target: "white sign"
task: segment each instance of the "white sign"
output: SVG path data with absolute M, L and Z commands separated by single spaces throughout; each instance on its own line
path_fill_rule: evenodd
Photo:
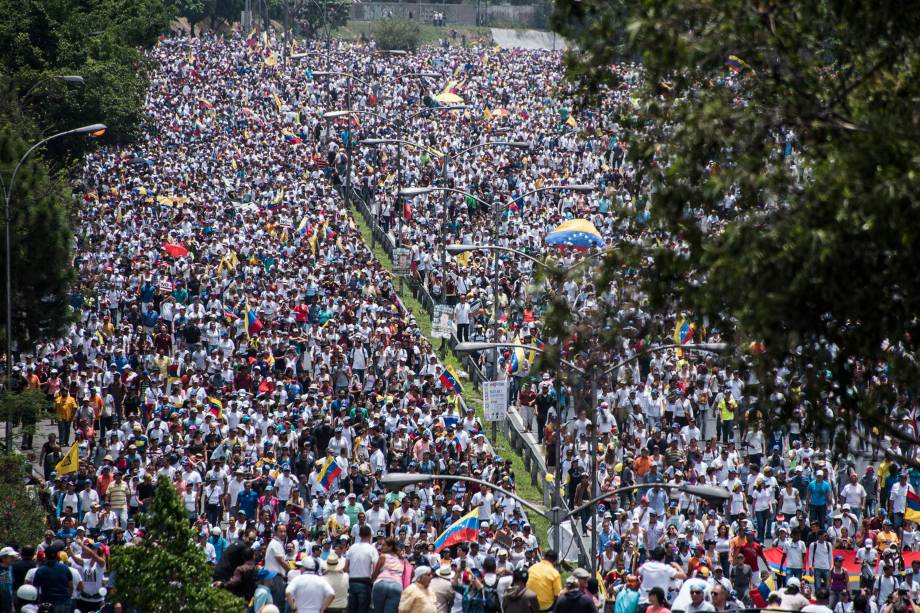
M 396 275 L 405 275 L 409 273 L 411 262 L 411 250 L 404 248 L 396 248 L 392 250 L 393 273 Z
M 432 326 L 431 337 L 445 339 L 450 339 L 454 330 L 453 321 L 453 307 L 445 305 L 435 305 L 432 320 Z
M 504 420 L 507 414 L 508 400 L 508 380 L 482 382 L 483 394 L 483 407 L 485 420 L 489 422 L 495 422 Z

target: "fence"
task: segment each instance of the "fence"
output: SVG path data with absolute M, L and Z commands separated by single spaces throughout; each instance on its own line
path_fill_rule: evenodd
M 350 5 L 350 20 L 374 21 L 389 17 L 395 17 L 430 24 L 434 24 L 434 15 L 438 13 L 443 15 L 445 26 L 458 25 L 480 25 L 484 26 L 514 24 L 518 27 L 546 27 L 546 12 L 544 6 L 526 5 L 493 5 L 489 3 L 462 4 L 385 2 L 357 2 Z

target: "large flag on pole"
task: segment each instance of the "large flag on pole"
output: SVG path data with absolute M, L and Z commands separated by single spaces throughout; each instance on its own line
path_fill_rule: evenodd
M 460 518 L 449 526 L 436 540 L 434 551 L 439 552 L 443 549 L 462 542 L 470 541 L 475 542 L 478 540 L 479 527 L 479 507 L 476 507 L 469 513 Z

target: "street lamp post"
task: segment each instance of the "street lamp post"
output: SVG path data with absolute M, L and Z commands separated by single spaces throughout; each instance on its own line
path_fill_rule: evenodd
M 616 363 L 603 371 L 600 376 L 604 376 L 648 354 L 675 348 L 680 348 L 690 351 L 717 353 L 724 352 L 729 346 L 724 343 L 698 343 L 693 345 L 666 344 L 648 348 Z M 459 343 L 454 350 L 458 352 L 467 352 L 506 348 L 520 348 L 539 353 L 546 353 L 543 349 L 526 345 L 505 343 L 486 343 L 472 342 L 470 343 Z M 586 370 L 563 358 L 561 364 L 583 376 L 587 375 L 591 382 L 591 403 L 596 405 L 597 393 L 597 369 L 592 367 Z M 556 493 L 556 506 L 562 508 L 562 497 L 559 487 L 561 480 L 561 441 L 557 441 L 556 450 L 556 472 L 554 482 L 554 489 Z M 592 405 L 592 429 L 591 470 L 593 475 L 597 475 L 597 420 L 594 411 L 596 407 Z M 592 516 L 592 569 L 595 568 L 597 540 L 597 516 L 595 512 Z M 558 544 L 559 532 L 555 537 Z M 585 509 L 587 505 L 583 505 L 579 510 Z M 595 480 L 594 488 L 598 487 Z
M 97 123 L 53 134 L 37 142 L 26 151 L 15 166 L 9 182 L 4 191 L 5 256 L 6 314 L 6 390 L 8 394 L 12 389 L 12 339 L 13 335 L 12 318 L 12 290 L 11 267 L 12 252 L 11 245 L 11 201 L 15 186 L 15 180 L 19 170 L 28 157 L 37 149 L 52 140 L 71 135 L 101 135 L 106 129 L 105 124 Z M 5 431 L 5 440 L 7 452 L 12 451 L 12 429 L 10 416 L 7 416 Z
M 637 490 L 641 488 L 658 488 L 675 490 L 710 501 L 724 501 L 731 497 L 729 490 L 716 486 L 698 485 L 686 483 L 682 484 L 657 483 L 628 485 L 602 494 L 574 509 L 563 514 L 563 509 L 558 504 L 548 513 L 521 497 L 492 483 L 462 475 L 433 475 L 413 473 L 388 473 L 380 479 L 380 484 L 389 489 L 400 489 L 406 486 L 431 482 L 438 480 L 450 480 L 467 482 L 489 487 L 511 498 L 551 523 L 553 527 L 554 547 L 561 549 L 561 527 L 563 523 L 603 500 L 613 497 L 622 492 Z M 580 538 L 575 538 L 581 555 L 587 559 L 588 555 Z M 592 574 L 596 569 L 596 554 L 591 561 Z M 596 532 L 591 538 L 596 544 Z

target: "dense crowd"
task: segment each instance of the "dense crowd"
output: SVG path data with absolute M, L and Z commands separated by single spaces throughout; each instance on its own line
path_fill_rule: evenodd
M 37 450 L 46 488 L 49 528 L 42 543 L 18 543 L 0 551 L 0 611 L 115 609 L 119 592 L 106 567 L 111 550 L 144 539 L 144 515 L 160 477 L 173 482 L 219 587 L 242 597 L 253 611 L 420 613 L 616 613 L 725 610 L 748 606 L 841 613 L 899 607 L 920 592 L 904 553 L 920 546 L 908 496 L 920 483 L 920 472 L 891 462 L 832 456 L 827 437 L 803 433 L 796 422 L 766 431 L 754 381 L 695 351 L 655 353 L 601 381 L 593 423 L 586 408 L 574 406 L 571 382 L 556 373 L 536 373 L 510 353 L 500 356 L 495 370 L 516 379 L 515 409 L 545 446 L 547 467 L 558 468 L 569 509 L 622 486 L 638 485 L 583 511 L 568 530 L 595 543 L 597 574 L 569 565 L 561 542 L 549 549 L 518 502 L 492 487 L 445 478 L 461 474 L 516 492 L 511 460 L 497 456 L 473 410 L 394 290 L 392 280 L 369 250 L 340 194 L 348 180 L 372 206 L 381 225 L 412 251 L 412 271 L 436 300 L 452 305 L 459 335 L 494 340 L 491 312 L 500 305 L 499 340 L 538 343 L 539 307 L 529 293 L 530 263 L 503 257 L 498 288 L 491 283 L 490 253 L 453 258 L 443 251 L 448 243 L 491 243 L 499 205 L 498 244 L 542 255 L 544 235 L 563 219 L 588 218 L 609 244 L 642 236 L 644 209 L 630 200 L 635 172 L 625 161 L 610 108 L 573 115 L 555 52 L 446 46 L 403 56 L 377 54 L 371 45 L 339 43 L 329 51 L 295 60 L 270 35 L 164 39 L 149 55 L 157 67 L 148 93 L 143 138 L 128 148 L 104 148 L 86 158 L 75 251 L 79 282 L 71 300 L 77 318 L 64 338 L 17 357 L 16 385 L 45 392 L 54 402 L 58 431 Z M 610 298 L 587 282 L 571 281 L 562 291 L 578 310 Z M 452 186 L 474 196 L 436 193 L 406 201 L 396 199 L 397 176 L 404 185 Z M 648 343 L 671 338 L 675 315 L 649 316 L 641 335 Z M 678 489 L 684 483 L 724 486 L 731 494 L 725 502 L 695 498 Z M 380 479 L 391 471 L 433 475 L 431 481 L 388 491 Z M 439 538 L 472 513 L 476 535 L 441 548 Z M 399 137 L 422 146 L 409 151 L 360 144 L 368 138 Z M 446 155 L 496 139 L 532 143 L 530 148 L 483 147 L 448 161 Z M 597 184 L 591 195 L 562 191 L 522 196 L 540 186 Z M 433 97 L 446 92 L 461 97 L 467 108 L 440 112 Z M 369 113 L 327 121 L 322 114 L 349 107 Z M 846 551 L 856 552 L 858 578 L 841 565 Z M 79 468 L 57 472 L 74 448 Z M 607 103 L 631 104 L 628 85 Z M 628 84 L 638 69 L 620 65 Z M 627 345 L 611 350 L 611 360 L 631 350 Z M 633 206 L 633 218 L 612 215 Z

